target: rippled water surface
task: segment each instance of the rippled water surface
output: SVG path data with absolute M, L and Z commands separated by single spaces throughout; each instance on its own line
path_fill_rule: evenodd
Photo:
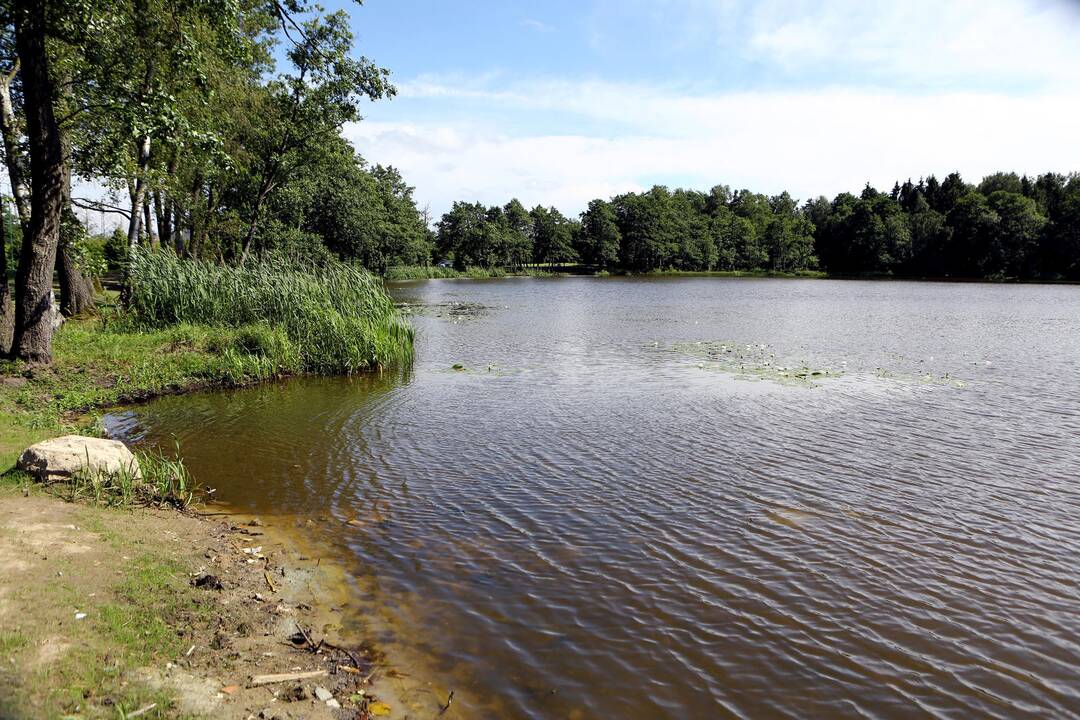
M 423 672 L 457 695 L 448 717 L 637 718 L 668 717 L 1064 717 L 1080 715 L 1080 295 L 1078 287 L 798 280 L 561 278 L 400 284 L 392 291 L 414 310 L 418 359 L 410 374 L 293 382 L 236 392 L 167 398 L 109 418 L 115 431 L 170 445 L 175 434 L 191 469 L 233 506 L 259 513 L 300 513 L 355 568 L 357 602 L 371 604 L 387 641 L 431 662 Z

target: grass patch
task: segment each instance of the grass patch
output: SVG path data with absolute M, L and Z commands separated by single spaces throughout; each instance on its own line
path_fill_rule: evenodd
M 208 600 L 199 596 L 187 581 L 186 567 L 153 553 L 144 553 L 126 565 L 123 578 L 112 590 L 110 598 L 86 608 L 87 624 L 78 628 L 78 647 L 65 654 L 56 666 L 43 670 L 37 684 L 53 688 L 46 704 L 71 712 L 80 711 L 91 717 L 116 717 L 153 703 L 158 706 L 150 717 L 168 717 L 173 703 L 169 693 L 131 682 L 127 674 L 139 667 L 153 667 L 182 655 L 186 640 L 177 634 L 176 628 L 207 620 L 212 610 Z
M 501 268 L 470 267 L 460 271 L 450 268 L 431 266 L 402 266 L 388 268 L 384 276 L 385 281 L 398 281 L 428 279 L 482 279 L 525 276 L 532 277 L 554 277 L 557 273 L 552 270 L 532 267 L 511 271 Z
M 0 660 L 4 659 L 14 653 L 24 648 L 28 643 L 26 636 L 18 631 L 0 631 Z
M 185 324 L 238 330 L 238 350 L 231 353 L 235 362 L 252 365 L 243 369 L 258 373 L 263 361 L 289 360 L 308 373 L 346 373 L 400 366 L 411 361 L 413 353 L 413 330 L 397 311 L 380 280 L 361 268 L 334 261 L 319 265 L 304 265 L 278 257 L 268 257 L 240 267 L 223 266 L 201 261 L 180 259 L 168 252 L 136 251 L 129 264 L 131 290 L 121 320 L 128 328 L 142 330 L 163 328 Z
M 146 452 L 137 450 L 135 454 L 140 472 L 136 473 L 133 468 L 111 473 L 98 468 L 86 467 L 66 482 L 68 500 L 74 502 L 85 500 L 97 505 L 126 507 L 134 505 L 155 505 L 159 507 L 170 506 L 180 509 L 187 509 L 195 499 L 196 484 L 179 455 L 177 447 L 177 457 L 172 459 L 159 450 Z
M 102 408 L 195 388 L 240 386 L 302 372 L 292 344 L 285 341 L 282 332 L 260 324 L 218 328 L 186 324 L 161 329 L 133 330 L 106 319 L 85 318 L 67 321 L 54 336 L 53 365 L 27 374 L 19 363 L 0 362 L 0 376 L 7 375 L 18 382 L 0 385 L 0 473 L 12 468 L 20 452 L 30 444 L 67 432 L 101 435 L 100 420 L 91 413 Z
M 781 271 L 760 269 L 750 270 L 724 270 L 702 271 L 689 271 L 673 269 L 663 269 L 640 274 L 647 275 L 670 276 L 705 277 L 739 277 L 762 278 L 807 278 L 820 279 L 829 278 L 828 274 L 822 271 L 812 270 Z

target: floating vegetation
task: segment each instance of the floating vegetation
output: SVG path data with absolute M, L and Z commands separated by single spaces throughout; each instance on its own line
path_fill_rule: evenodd
M 459 362 L 450 366 L 449 370 L 445 371 L 457 374 L 503 376 L 507 376 L 515 373 L 495 364 L 490 364 L 477 367 L 469 367 Z
M 779 360 L 767 344 L 751 344 L 711 341 L 681 342 L 671 346 L 671 352 L 700 359 L 697 366 L 701 369 L 718 371 L 733 374 L 743 378 L 768 380 L 783 384 L 813 386 L 815 381 L 844 375 L 844 371 L 810 366 L 804 363 L 795 363 Z
M 475 319 L 486 314 L 491 308 L 482 304 L 465 302 L 423 303 L 411 303 L 401 302 L 397 306 L 402 315 L 420 315 L 456 321 Z
M 879 378 L 913 383 L 944 386 L 962 389 L 967 387 L 967 382 L 948 373 L 938 375 L 931 373 L 908 373 L 895 371 L 880 367 L 875 369 L 875 376 Z
M 695 341 L 675 344 L 666 349 L 671 352 L 697 359 L 697 367 L 704 370 L 712 370 L 731 374 L 744 379 L 767 380 L 782 384 L 812 387 L 819 381 L 843 376 L 872 375 L 876 378 L 908 383 L 949 387 L 960 389 L 967 387 L 967 382 L 948 372 L 935 372 L 877 367 L 870 371 L 856 373 L 848 368 L 848 361 L 841 361 L 838 368 L 814 366 L 805 362 L 779 358 L 769 345 L 711 341 Z M 905 360 L 897 356 L 898 364 L 903 365 Z M 659 343 L 653 343 L 650 347 L 659 347 Z

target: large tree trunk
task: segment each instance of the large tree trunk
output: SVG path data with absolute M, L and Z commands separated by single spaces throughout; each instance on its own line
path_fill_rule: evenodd
M 29 230 L 24 236 L 16 281 L 16 310 L 13 355 L 31 364 L 51 362 L 52 327 L 52 277 L 59 238 L 63 188 L 63 151 L 61 138 L 54 112 L 54 89 L 51 81 L 45 43 L 45 4 L 37 0 L 18 0 L 15 4 L 14 20 L 17 51 L 21 62 L 24 98 L 29 146 L 31 187 Z
M 11 98 L 11 84 L 19 72 L 20 64 L 17 59 L 11 71 L 0 76 L 0 132 L 2 138 L 12 191 L 21 225 L 25 234 L 29 226 L 30 214 L 30 201 L 29 192 L 26 182 L 26 168 L 25 159 L 19 149 L 19 130 Z
M 7 233 L 6 210 L 4 199 L 0 195 L 0 357 L 6 357 L 10 352 L 14 326 L 14 299 L 11 293 L 8 276 L 7 251 Z
M 75 315 L 93 310 L 95 306 L 91 281 L 84 276 L 74 261 L 66 242 L 62 241 L 61 246 L 56 256 L 56 267 L 60 292 L 60 312 L 66 317 L 71 317 Z M 78 221 L 72 217 L 65 220 L 65 224 Z
M 60 290 L 60 311 L 66 318 L 94 309 L 93 288 L 89 279 L 84 276 L 74 260 L 73 244 L 82 229 L 71 203 L 71 151 L 70 140 L 66 129 L 61 128 L 61 142 L 63 154 L 61 224 L 59 246 L 56 259 L 56 268 Z M 70 104 L 65 93 L 65 110 Z

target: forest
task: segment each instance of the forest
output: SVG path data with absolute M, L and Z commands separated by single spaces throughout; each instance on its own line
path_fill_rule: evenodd
M 959 173 L 898 183 L 887 193 L 867 185 L 858 195 L 843 193 L 830 200 L 823 196 L 800 203 L 787 192 L 771 196 L 719 185 L 706 192 L 654 186 L 650 191 L 593 200 L 579 218 L 568 218 L 554 208 L 536 207 L 528 212 L 516 198 L 502 207 L 459 202 L 437 223 L 436 255 L 453 259 L 457 266 L 519 268 L 531 263 L 560 266 L 579 263 L 599 271 L 758 271 L 786 273 L 818 269 L 831 275 L 998 279 L 1080 279 L 1080 176 L 1046 173 L 1034 179 L 1001 171 L 983 178 L 976 186 L 965 182 Z

